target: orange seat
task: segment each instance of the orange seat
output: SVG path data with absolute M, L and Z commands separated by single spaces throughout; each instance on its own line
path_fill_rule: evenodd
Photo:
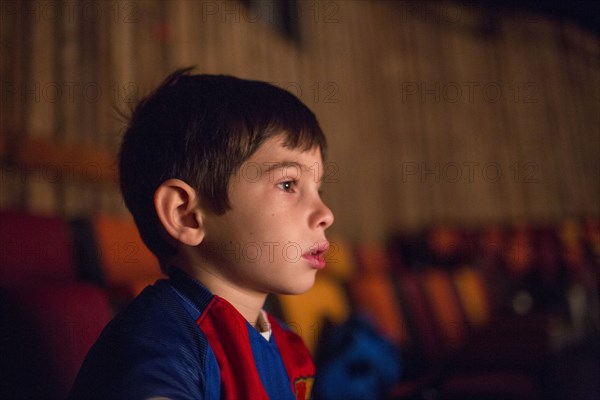
M 350 314 L 350 307 L 345 292 L 337 283 L 327 276 L 318 276 L 314 285 L 307 293 L 292 296 L 282 295 L 278 296 L 281 309 L 287 325 L 295 332 L 302 337 L 309 350 L 314 353 L 321 335 L 327 324 L 337 324 L 346 320 Z
M 144 287 L 163 277 L 158 260 L 142 241 L 133 219 L 106 215 L 97 215 L 92 221 L 93 229 L 97 242 L 103 276 L 107 286 L 121 290 L 130 300 L 138 295 Z
M 366 244 L 357 246 L 356 250 L 358 269 L 362 272 L 369 272 L 390 271 L 391 267 L 391 263 L 384 247 L 377 244 Z
M 459 301 L 456 295 L 450 275 L 447 272 L 437 268 L 430 268 L 423 272 L 421 276 L 422 284 L 435 320 L 435 325 L 444 348 L 444 352 L 451 354 L 462 346 L 467 336 L 465 321 Z
M 489 323 L 491 316 L 491 307 L 485 284 L 485 280 L 482 273 L 474 268 L 465 266 L 455 271 L 453 278 L 468 324 L 475 328 L 481 328 Z
M 407 347 L 410 342 L 405 316 L 400 304 L 393 281 L 390 275 L 390 264 L 384 248 L 375 245 L 357 247 L 357 256 L 359 273 L 350 286 L 352 299 L 358 312 L 370 316 L 376 328 L 393 342 L 403 347 Z

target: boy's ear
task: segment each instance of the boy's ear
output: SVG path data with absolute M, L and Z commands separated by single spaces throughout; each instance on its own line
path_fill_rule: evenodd
M 154 204 L 159 219 L 164 228 L 172 237 L 180 242 L 190 246 L 196 246 L 200 244 L 204 238 L 205 234 L 202 211 L 198 206 L 198 198 L 195 190 L 189 185 L 183 181 L 178 179 L 171 179 L 162 183 L 156 190 L 154 196 Z

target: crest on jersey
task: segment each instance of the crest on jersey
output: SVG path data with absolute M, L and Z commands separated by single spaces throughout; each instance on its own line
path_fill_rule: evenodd
M 309 400 L 310 398 L 314 381 L 314 377 L 302 377 L 294 380 L 294 391 L 297 400 Z

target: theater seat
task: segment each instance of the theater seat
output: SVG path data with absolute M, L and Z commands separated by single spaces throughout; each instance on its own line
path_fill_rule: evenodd
M 381 333 L 398 346 L 405 348 L 411 344 L 406 319 L 398 297 L 397 289 L 392 279 L 390 262 L 383 247 L 374 245 L 360 245 L 356 250 L 358 265 L 358 274 L 352 281 L 350 286 L 352 299 L 356 309 L 360 313 L 365 314 L 371 318 L 375 326 Z
M 21 211 L 0 211 L 0 355 L 0 399 L 61 399 L 65 398 L 85 355 L 111 317 L 112 312 L 105 292 L 94 285 L 77 282 L 70 238 L 67 226 L 61 218 L 32 215 Z
M 420 279 L 428 301 L 428 304 L 435 322 L 434 324 L 438 333 L 438 340 L 441 345 L 444 359 L 447 355 L 453 354 L 461 348 L 467 338 L 467 328 L 464 315 L 452 281 L 449 273 L 439 268 L 428 268 L 420 274 Z
M 104 214 L 100 214 L 91 219 L 92 232 L 95 238 L 101 271 L 101 275 L 107 287 L 123 296 L 125 301 L 131 300 L 136 296 L 147 286 L 164 277 L 162 273 L 157 259 L 144 244 L 132 218 L 121 217 Z
M 30 283 L 34 281 L 57 282 L 72 281 L 76 277 L 68 228 L 61 218 L 52 216 L 43 216 L 31 215 L 25 211 L 0 211 L 0 285 L 4 286 Z
M 469 325 L 474 329 L 479 329 L 485 326 L 490 322 L 491 314 L 491 305 L 485 284 L 485 280 L 482 273 L 476 269 L 468 266 L 463 266 L 455 271 L 453 276 L 459 297 Z
M 27 285 L 0 290 L 1 312 L 0 322 L 2 329 L 0 344 L 2 357 L 0 369 L 3 382 L 0 391 L 0 399 L 61 399 L 65 398 L 88 351 L 112 316 L 106 294 L 99 288 L 89 285 L 71 283 L 61 284 L 60 283 Z

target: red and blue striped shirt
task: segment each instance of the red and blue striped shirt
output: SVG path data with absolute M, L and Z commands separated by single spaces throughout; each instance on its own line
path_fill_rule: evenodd
M 226 300 L 215 295 L 180 271 L 173 269 L 169 280 L 162 280 L 147 288 L 120 314 L 107 326 L 87 356 L 68 399 L 125 399 L 130 400 L 163 397 L 180 400 L 196 399 L 309 399 L 314 377 L 314 366 L 310 354 L 299 337 L 269 315 L 273 335 L 268 340 L 246 321 L 242 315 Z

